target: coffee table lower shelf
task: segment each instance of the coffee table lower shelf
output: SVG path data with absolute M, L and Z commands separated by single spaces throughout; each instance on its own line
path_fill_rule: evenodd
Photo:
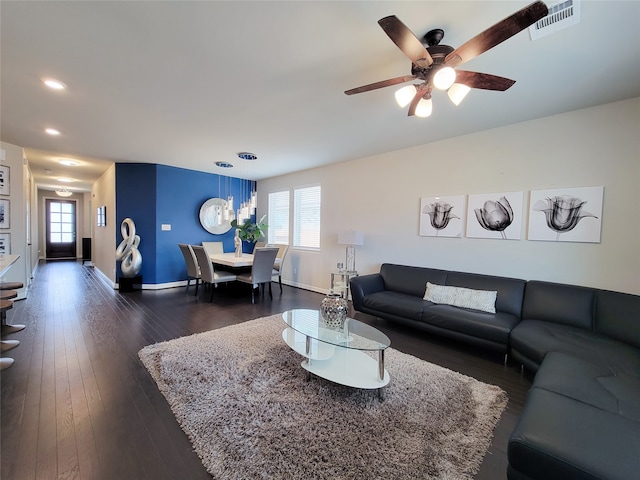
M 384 369 L 382 379 L 380 379 L 380 359 L 376 360 L 362 351 L 325 343 L 311 338 L 309 353 L 307 353 L 307 336 L 286 327 L 282 334 L 283 339 L 288 346 L 305 358 L 301 365 L 306 370 L 312 374 L 338 384 L 361 389 L 381 389 L 389 383 L 390 377 L 386 369 Z M 384 355 L 383 350 L 377 355 Z

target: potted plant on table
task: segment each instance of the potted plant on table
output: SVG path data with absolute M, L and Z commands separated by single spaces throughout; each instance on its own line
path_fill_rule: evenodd
M 263 215 L 258 222 L 254 223 L 247 219 L 241 226 L 235 219 L 231 221 L 231 226 L 236 229 L 236 236 L 241 240 L 253 244 L 266 235 L 266 229 L 268 226 L 264 221 L 267 215 Z

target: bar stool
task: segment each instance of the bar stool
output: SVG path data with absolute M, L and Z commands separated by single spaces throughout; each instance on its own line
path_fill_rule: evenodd
M 19 345 L 19 341 L 15 340 L 0 340 L 0 351 L 4 352 L 16 347 Z M 0 299 L 0 312 L 3 318 L 6 316 L 6 311 L 13 308 L 13 301 L 6 299 Z M 12 358 L 0 358 L 0 370 L 3 370 L 13 365 L 14 361 Z
M 9 300 L 17 297 L 18 293 L 15 289 L 23 288 L 23 284 L 20 282 L 5 282 L 0 284 L 0 300 Z M 6 323 L 6 310 L 0 309 L 0 322 L 2 330 L 2 335 L 5 335 L 18 332 L 24 329 L 25 325 L 18 324 L 10 325 Z
M 19 282 L 0 282 L 0 321 L 2 329 L 2 335 L 14 333 L 22 330 L 26 327 L 20 324 L 12 325 L 6 325 L 6 312 L 13 307 L 13 302 L 10 300 L 17 297 L 17 289 L 23 288 L 23 283 Z M 3 352 L 12 349 L 19 345 L 18 340 L 0 340 L 0 350 Z M 0 371 L 10 367 L 14 364 L 14 359 L 10 358 L 0 358 Z

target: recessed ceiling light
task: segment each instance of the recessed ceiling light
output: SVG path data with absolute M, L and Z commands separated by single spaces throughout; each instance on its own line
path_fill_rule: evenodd
M 79 162 L 73 160 L 67 159 L 63 159 L 58 162 L 61 164 L 67 166 L 75 166 L 79 165 Z
M 233 166 L 232 164 L 227 162 L 222 161 L 219 161 L 215 162 L 215 166 L 216 165 L 223 168 L 232 168 Z
M 258 157 L 254 154 L 249 152 L 240 152 L 236 155 L 241 159 L 246 160 L 256 160 L 257 158 Z
M 74 182 L 74 180 L 70 178 L 63 177 L 59 177 L 61 178 L 56 179 L 60 182 L 66 183 L 70 183 Z
M 53 136 L 60 135 L 61 132 L 59 130 L 52 128 L 46 128 L 45 131 L 48 134 Z
M 43 78 L 42 80 L 45 85 L 50 88 L 56 90 L 62 90 L 66 89 L 66 85 L 63 83 L 57 80 L 50 78 Z

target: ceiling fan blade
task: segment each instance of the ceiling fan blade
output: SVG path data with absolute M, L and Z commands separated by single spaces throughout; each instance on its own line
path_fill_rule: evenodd
M 346 95 L 350 95 L 354 94 L 361 93 L 373 90 L 403 83 L 417 78 L 416 76 L 410 75 L 405 76 L 397 77 L 391 79 L 385 80 L 362 86 L 348 90 L 344 92 Z
M 455 83 L 463 84 L 471 88 L 483 89 L 488 90 L 504 91 L 511 87 L 516 81 L 507 78 L 494 75 L 476 72 L 460 70 L 457 70 Z
M 425 68 L 429 66 L 433 63 L 433 59 L 421 42 L 411 31 L 407 26 L 399 20 L 395 15 L 381 18 L 378 23 L 389 37 L 408 58 L 415 64 Z
M 416 111 L 419 101 L 426 96 L 429 98 L 431 97 L 431 89 L 425 81 L 418 89 L 416 93 L 410 104 L 408 112 L 408 116 L 414 116 Z
M 454 67 L 470 60 L 492 48 L 528 27 L 548 14 L 547 6 L 541 1 L 537 1 L 527 6 L 482 32 L 465 43 L 446 56 L 444 63 L 449 66 Z

